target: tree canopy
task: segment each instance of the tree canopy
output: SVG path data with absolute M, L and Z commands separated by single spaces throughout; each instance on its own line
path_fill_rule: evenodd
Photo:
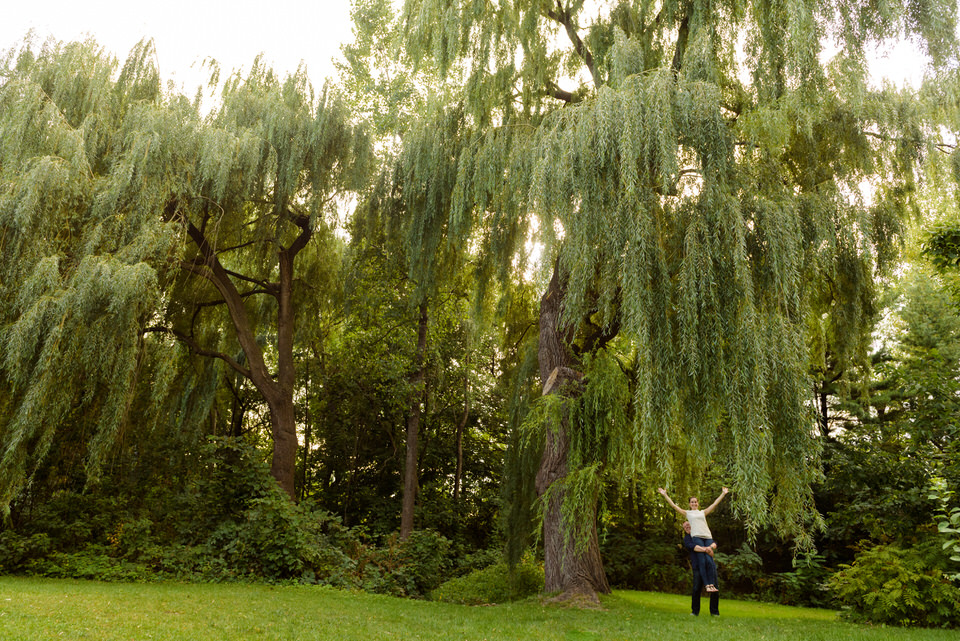
M 960 91 L 953 3 L 577 0 L 406 0 L 398 17 L 390 0 L 355 1 L 356 42 L 344 48 L 343 89 L 314 89 L 302 70 L 282 79 L 256 59 L 248 71 L 224 75 L 212 64 L 210 85 L 191 98 L 161 84 L 151 43 L 140 43 L 123 65 L 93 42 L 24 44 L 0 59 L 0 508 L 0 568 L 60 574 L 123 558 L 138 572 L 216 579 L 259 576 L 422 595 L 436 579 L 486 565 L 502 543 L 518 559 L 539 530 L 548 592 L 592 596 L 611 584 L 680 587 L 670 518 L 651 488 L 708 496 L 728 484 L 734 496 L 711 516 L 743 585 L 807 596 L 832 564 L 897 558 L 913 569 L 948 565 L 938 546 L 957 544 L 950 486 L 956 484 L 957 325 L 943 286 L 957 262 L 956 201 Z M 870 84 L 867 52 L 906 36 L 930 59 L 928 82 L 920 91 Z M 901 249 L 912 228 L 935 218 L 939 225 L 925 246 L 942 273 L 904 271 L 919 258 Z M 790 551 L 824 547 L 790 572 Z M 877 321 L 900 328 L 877 352 Z M 865 555 L 855 548 L 862 537 L 892 548 Z M 899 299 L 877 296 L 902 279 Z
M 478 237 L 490 272 L 504 278 L 516 269 L 531 236 L 544 245 L 543 282 L 554 271 L 541 303 L 541 382 L 585 409 L 571 413 L 569 402 L 550 415 L 539 493 L 564 502 L 564 518 L 545 507 L 546 539 L 556 527 L 588 549 L 595 502 L 604 478 L 631 478 L 643 472 L 659 480 L 695 484 L 705 465 L 717 460 L 735 489 L 734 506 L 752 532 L 769 521 L 804 545 L 816 517 L 809 486 L 820 475 L 808 370 L 812 349 L 831 340 L 848 350 L 844 336 L 862 336 L 871 323 L 874 276 L 896 255 L 903 218 L 914 210 L 918 161 L 933 143 L 913 92 L 869 85 L 866 52 L 875 44 L 902 37 L 917 38 L 935 66 L 956 60 L 954 5 L 914 4 L 623 1 L 594 3 L 558 0 L 492 3 L 451 0 L 407 0 L 404 12 L 408 50 L 416 62 L 445 71 L 467 68 L 459 101 L 462 137 L 452 202 L 444 212 L 428 204 L 410 215 L 448 223 L 423 226 L 457 246 Z M 416 168 L 450 159 L 436 151 L 412 155 Z M 604 375 L 612 349 L 626 377 Z M 630 386 L 630 411 L 618 411 L 619 389 Z M 553 588 L 565 590 L 576 582 L 577 569 L 568 571 Z M 840 46 L 831 60 L 822 55 L 831 40 Z M 582 554 L 566 547 L 556 557 L 570 559 Z M 549 590 L 551 544 L 546 540 Z M 411 135 L 405 145 L 422 145 Z
M 151 42 L 139 43 L 123 66 L 92 42 L 21 47 L 0 68 L 0 231 L 0 313 L 4 351 L 2 365 L 14 402 L 9 421 L 5 421 L 0 503 L 6 507 L 48 451 L 68 414 L 82 412 L 91 417 L 90 473 L 94 478 L 102 458 L 130 422 L 131 404 L 148 354 L 160 359 L 160 374 L 150 381 L 154 399 L 163 399 L 172 376 L 163 366 L 177 340 L 194 353 L 215 358 L 252 382 L 270 409 L 274 447 L 273 475 L 291 495 L 297 442 L 292 402 L 296 376 L 293 349 L 298 305 L 316 306 L 325 282 L 332 280 L 337 199 L 364 183 L 370 144 L 362 129 L 354 127 L 343 104 L 325 88 L 318 96 L 302 72 L 282 80 L 256 60 L 245 77 L 236 72 L 223 82 L 216 106 L 205 114 L 200 101 L 161 89 Z M 168 342 L 168 350 L 147 350 L 153 342 Z

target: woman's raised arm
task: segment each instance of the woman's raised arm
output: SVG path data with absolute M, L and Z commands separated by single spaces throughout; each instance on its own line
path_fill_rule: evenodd
M 704 514 L 707 515 L 711 513 L 718 505 L 725 496 L 729 493 L 729 489 L 723 486 L 721 494 L 717 498 L 711 505 L 704 509 Z
M 664 498 L 672 508 L 682 515 L 686 516 L 686 511 L 681 508 L 671 500 L 671 499 L 667 494 L 665 488 L 658 488 L 658 491 Z

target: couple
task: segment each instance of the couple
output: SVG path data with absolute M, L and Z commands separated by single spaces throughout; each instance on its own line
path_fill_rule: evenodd
M 718 615 L 718 592 L 716 567 L 713 557 L 716 546 L 706 522 L 706 516 L 711 513 L 729 492 L 728 488 L 723 487 L 721 495 L 707 508 L 700 511 L 698 497 L 690 497 L 689 502 L 690 510 L 683 510 L 671 500 L 664 488 L 658 488 L 658 492 L 663 496 L 670 506 L 687 519 L 683 526 L 685 532 L 684 546 L 689 552 L 694 578 L 692 598 L 692 614 L 699 615 L 701 588 L 705 587 L 710 596 L 710 610 L 712 615 Z

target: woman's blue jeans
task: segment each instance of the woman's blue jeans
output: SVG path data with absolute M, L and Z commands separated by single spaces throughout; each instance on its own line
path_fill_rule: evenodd
M 706 553 L 695 553 L 694 556 L 697 567 L 693 569 L 699 572 L 704 584 L 717 586 L 717 574 L 716 565 L 713 557 Z M 692 537 L 693 544 L 706 548 L 713 544 L 713 539 L 696 537 Z

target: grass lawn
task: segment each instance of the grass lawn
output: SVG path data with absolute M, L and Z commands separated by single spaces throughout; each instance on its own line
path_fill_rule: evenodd
M 655 593 L 621 591 L 603 599 L 604 610 L 580 610 L 543 605 L 537 600 L 492 607 L 468 607 L 434 602 L 414 601 L 306 586 L 163 584 L 124 584 L 0 577 L 0 637 L 3 641 L 64 639 L 131 640 L 317 640 L 420 640 L 647 641 L 694 641 L 701 638 L 713 641 L 823 641 L 863 640 L 956 641 L 958 631 L 882 628 L 841 623 L 834 612 L 721 599 L 721 617 L 710 617 L 705 612 L 698 618 L 688 615 L 688 597 Z

